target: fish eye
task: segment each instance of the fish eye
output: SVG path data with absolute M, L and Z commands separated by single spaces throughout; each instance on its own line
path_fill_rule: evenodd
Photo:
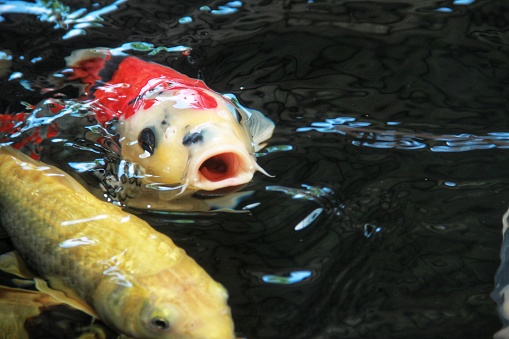
M 170 328 L 170 322 L 166 319 L 159 317 L 155 317 L 150 320 L 150 324 L 153 330 L 158 331 L 168 331 Z
M 143 150 L 149 152 L 151 156 L 153 154 L 155 150 L 155 142 L 156 142 L 154 133 L 152 129 L 150 128 L 145 128 L 140 133 L 138 138 L 138 142 L 140 146 Z

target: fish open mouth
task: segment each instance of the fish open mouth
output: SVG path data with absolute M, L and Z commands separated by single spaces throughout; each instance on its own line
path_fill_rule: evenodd
M 243 150 L 228 146 L 216 145 L 216 147 L 211 147 L 207 150 L 200 149 L 198 154 L 192 154 L 186 176 L 190 188 L 200 190 L 211 191 L 226 187 L 236 186 L 248 183 L 252 178 L 254 173 L 257 169 L 255 158 L 247 152 Z
M 207 180 L 212 182 L 216 182 L 236 177 L 241 169 L 241 165 L 242 161 L 237 154 L 230 152 L 218 154 L 207 159 L 201 164 L 199 168 L 199 172 L 203 178 Z

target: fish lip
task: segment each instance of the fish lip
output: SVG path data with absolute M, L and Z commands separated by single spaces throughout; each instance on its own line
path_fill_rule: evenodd
M 211 199 L 228 195 L 236 192 L 242 189 L 247 186 L 247 183 L 243 184 L 242 184 L 234 186 L 223 187 L 213 190 L 199 190 L 194 193 L 193 196 L 202 199 Z
M 246 184 L 252 179 L 253 175 L 257 168 L 255 157 L 245 150 L 241 148 L 233 147 L 229 145 L 215 146 L 205 150 L 191 157 L 185 179 L 193 187 L 198 190 L 211 191 L 226 187 L 235 186 Z M 218 166 L 221 170 L 213 169 Z

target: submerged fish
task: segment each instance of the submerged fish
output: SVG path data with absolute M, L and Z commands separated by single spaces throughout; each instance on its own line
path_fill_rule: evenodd
M 88 96 L 96 100 L 96 119 L 104 124 L 118 119 L 122 160 L 141 165 L 149 182 L 167 184 L 182 184 L 196 190 L 212 190 L 245 184 L 251 180 L 256 170 L 264 172 L 256 162 L 254 152 L 263 147 L 262 142 L 271 137 L 274 127 L 273 122 L 258 111 L 247 110 L 232 98 L 212 91 L 200 80 L 190 78 L 172 69 L 155 63 L 144 61 L 132 56 L 113 54 L 112 49 L 77 50 L 66 60 L 72 71 L 71 79 L 79 79 L 87 85 Z
M 39 315 L 43 308 L 59 305 L 61 304 L 49 295 L 38 292 L 18 289 L 2 286 L 0 286 L 0 337 L 5 338 L 20 338 L 18 339 L 30 338 L 24 329 L 24 325 L 27 319 Z
M 50 290 L 46 293 L 32 290 L 33 286 L 38 286 L 39 278 L 33 276 L 15 252 L 10 252 L 0 255 L 0 280 L 8 285 L 0 285 L 0 338 L 11 339 L 36 338 L 42 336 L 56 338 L 75 338 L 80 339 L 115 338 L 120 339 L 120 337 L 100 322 L 90 318 L 90 314 L 83 313 L 80 308 L 74 308 L 72 300 L 65 298 L 58 300 L 58 291 Z M 10 275 L 2 276 L 3 272 Z M 121 337 L 127 339 L 125 335 Z
M 226 339 L 234 337 L 232 320 L 227 302 L 227 292 L 221 285 L 213 280 L 200 266 L 166 236 L 156 231 L 142 220 L 123 211 L 117 206 L 98 200 L 67 174 L 57 168 L 40 163 L 9 147 L 1 147 L 0 152 L 0 220 L 14 246 L 30 269 L 47 282 L 51 288 L 65 293 L 68 297 L 89 308 L 91 313 L 113 328 L 129 336 L 137 338 L 167 338 Z
M 11 339 L 9 338 L 26 339 L 42 336 L 56 338 L 71 337 L 79 339 L 92 339 L 114 337 L 113 331 L 107 329 L 98 322 L 90 323 L 90 317 L 62 303 L 45 293 L 23 289 L 0 286 L 0 338 Z M 51 334 L 47 332 L 49 329 L 40 325 L 51 316 Z

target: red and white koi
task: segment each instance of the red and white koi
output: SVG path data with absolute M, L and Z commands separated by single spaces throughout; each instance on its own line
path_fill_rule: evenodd
M 265 146 L 263 142 L 272 136 L 274 123 L 258 111 L 246 109 L 231 95 L 222 95 L 210 89 L 200 80 L 191 78 L 167 67 L 108 49 L 76 50 L 67 59 L 71 80 L 80 80 L 85 86 L 86 98 L 92 100 L 96 120 L 103 125 L 114 123 L 120 136 L 121 158 L 124 162 L 135 164 L 142 169 L 144 181 L 154 187 L 170 185 L 197 190 L 216 190 L 226 187 L 243 185 L 250 181 L 257 170 L 267 174 L 256 162 L 255 152 Z M 16 116 L 10 115 L 12 128 L 17 120 Z

